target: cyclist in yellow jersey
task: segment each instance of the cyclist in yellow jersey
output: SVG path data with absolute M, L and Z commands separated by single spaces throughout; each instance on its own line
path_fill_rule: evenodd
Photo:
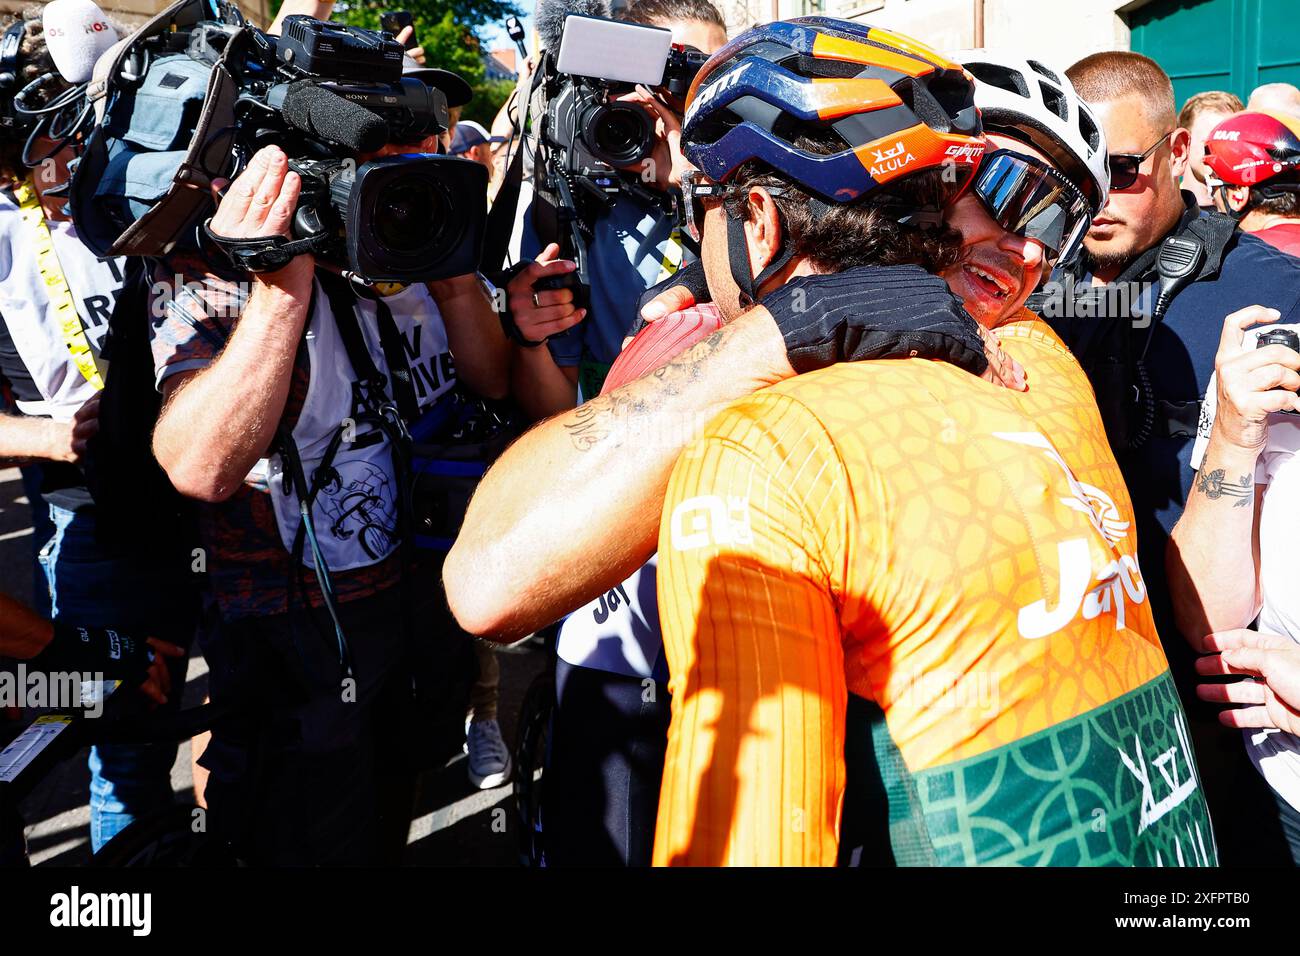
M 681 456 L 670 482 L 660 531 L 659 608 L 674 702 L 654 850 L 656 864 L 826 864 L 891 860 L 900 864 L 1211 865 L 1215 847 L 1182 712 L 1150 614 L 1132 528 L 1132 510 L 1084 375 L 1062 343 L 1033 314 L 1008 308 L 1007 290 L 1034 287 L 1048 259 L 1067 254 L 1083 233 L 1074 219 L 1063 173 L 1061 156 L 994 133 L 972 191 L 949 212 L 948 221 L 982 217 L 1034 239 L 1017 255 L 985 251 L 948 278 L 977 319 L 995 323 L 1003 348 L 1027 370 L 1028 391 L 1003 390 L 932 361 L 842 364 L 791 379 L 732 404 Z M 726 210 L 704 203 L 702 233 L 709 289 L 726 314 L 738 300 L 734 253 L 725 259 Z M 744 48 L 720 53 L 702 72 L 694 101 L 717 110 L 744 64 Z M 771 310 L 817 285 L 797 278 L 761 298 Z M 711 174 L 716 183 L 754 190 L 744 167 Z M 1096 141 L 1069 158 L 1105 161 Z M 706 169 L 712 142 L 687 153 Z M 1091 117 L 1064 117 L 1086 131 Z

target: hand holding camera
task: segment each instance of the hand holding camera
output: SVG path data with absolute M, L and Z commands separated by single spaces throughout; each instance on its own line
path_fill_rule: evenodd
M 570 288 L 538 288 L 543 280 L 568 275 L 574 271 L 576 264 L 569 260 L 559 259 L 559 246 L 551 242 L 534 261 L 516 274 L 507 285 L 507 304 L 520 338 L 535 346 L 575 325 L 585 317 L 586 309 L 575 307 L 574 291 Z
M 279 236 L 290 237 L 290 228 L 301 191 L 301 180 L 298 174 L 290 171 L 285 153 L 277 146 L 266 146 L 256 153 L 245 170 L 234 181 L 219 202 L 218 207 L 208 226 L 211 233 L 229 239 L 243 240 Z M 309 284 L 315 263 L 310 253 L 295 256 L 279 271 L 256 274 L 262 281 L 275 285 L 299 285 L 304 282 Z
M 1239 449 L 1256 455 L 1264 448 L 1269 413 L 1300 411 L 1300 398 L 1295 394 L 1300 387 L 1300 355 L 1292 345 L 1271 341 L 1271 337 L 1288 330 L 1278 329 L 1261 335 L 1254 349 L 1245 343 L 1246 329 L 1256 324 L 1276 322 L 1281 316 L 1277 310 L 1251 306 L 1226 316 L 1216 363 L 1217 387 L 1216 393 L 1215 430 L 1222 440 Z
M 681 123 L 677 116 L 657 99 L 645 85 L 638 85 L 635 91 L 618 96 L 617 101 L 638 104 L 646 109 L 655 119 L 653 144 L 648 155 L 632 168 L 643 173 L 647 173 L 653 178 L 647 179 L 643 174 L 643 180 L 662 191 L 680 188 L 682 172 L 691 167 L 681 149 Z

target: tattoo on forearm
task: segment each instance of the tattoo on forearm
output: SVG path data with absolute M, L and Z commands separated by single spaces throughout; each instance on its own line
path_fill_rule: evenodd
M 1225 480 L 1226 474 L 1224 469 L 1209 470 L 1203 469 L 1197 473 L 1196 488 L 1208 498 L 1214 500 L 1224 497 L 1238 498 L 1233 507 L 1244 507 L 1250 504 L 1255 496 L 1251 474 L 1242 475 L 1239 481 L 1235 483 Z
M 620 418 L 629 419 L 659 414 L 662 410 L 662 400 L 681 394 L 684 389 L 700 379 L 706 359 L 720 348 L 729 330 L 725 328 L 719 330 L 647 376 L 657 384 L 653 392 L 634 395 L 622 394 L 618 391 L 592 399 L 575 409 L 572 420 L 564 423 L 575 449 L 586 452 L 615 434 L 615 426 Z

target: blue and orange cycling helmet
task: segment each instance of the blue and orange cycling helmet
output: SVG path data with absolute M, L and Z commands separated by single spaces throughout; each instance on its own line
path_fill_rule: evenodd
M 967 187 L 985 149 L 979 113 L 974 103 L 974 80 L 961 66 L 915 40 L 885 30 L 826 17 L 806 17 L 762 25 L 745 32 L 715 53 L 700 70 L 689 92 L 683 134 L 686 157 L 710 179 L 723 183 L 743 164 L 757 159 L 804 189 L 831 203 L 854 202 L 921 172 L 945 166 L 953 168 L 946 202 L 956 198 Z M 845 149 L 828 155 L 809 152 L 794 145 L 801 133 L 830 128 L 844 141 Z
M 931 227 L 941 222 L 943 209 L 967 189 L 986 149 L 971 76 L 958 64 L 914 40 L 889 31 L 826 17 L 805 17 L 760 25 L 740 35 L 716 52 L 702 67 L 689 90 L 682 136 L 686 158 L 714 183 L 725 184 L 746 162 L 760 162 L 822 203 L 873 202 L 893 211 L 891 217 L 908 226 Z M 755 300 L 756 289 L 788 262 L 792 254 L 788 246 L 756 277 L 750 276 L 744 253 L 741 224 L 728 212 L 728 241 L 733 273 L 744 299 Z M 898 187 L 919 174 L 941 169 L 950 174 L 932 178 L 939 194 L 923 207 L 901 195 Z M 844 148 L 828 153 L 810 151 L 797 145 L 801 137 L 833 132 Z

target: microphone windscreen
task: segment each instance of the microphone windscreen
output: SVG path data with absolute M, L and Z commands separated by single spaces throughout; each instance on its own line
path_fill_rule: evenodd
M 571 14 L 609 18 L 611 11 L 609 0 L 538 0 L 535 12 L 535 25 L 541 47 L 558 53 L 563 32 L 565 18 Z
M 86 82 L 91 78 L 95 64 L 99 57 L 118 41 L 119 37 L 103 11 L 93 0 L 52 0 L 42 10 L 43 29 L 49 53 L 60 75 L 69 83 L 78 84 Z
M 356 152 L 370 152 L 380 149 L 389 139 L 388 125 L 379 115 L 329 90 L 316 85 L 309 80 L 299 80 L 289 85 L 283 99 L 281 114 L 288 124 L 301 131 L 318 138 L 342 145 Z

